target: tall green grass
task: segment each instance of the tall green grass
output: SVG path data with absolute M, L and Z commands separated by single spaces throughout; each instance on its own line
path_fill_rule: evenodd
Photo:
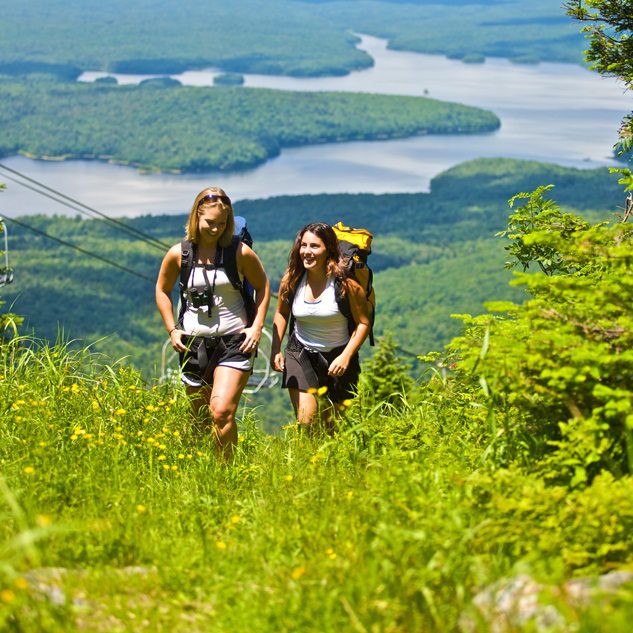
M 392 404 L 376 403 L 363 391 L 347 410 L 335 437 L 307 436 L 290 425 L 281 438 L 261 434 L 254 411 L 241 410 L 239 443 L 233 462 L 225 464 L 215 458 L 211 437 L 197 430 L 180 386 L 151 387 L 129 368 L 104 365 L 87 350 L 76 352 L 61 344 L 46 346 L 22 339 L 5 347 L 0 368 L 0 460 L 3 526 L 0 536 L 0 628 L 25 631 L 93 630 L 371 632 L 455 631 L 474 594 L 489 583 L 522 571 L 554 584 L 574 575 L 596 574 L 630 565 L 633 555 L 633 482 L 603 474 L 582 491 L 550 486 L 521 468 L 497 468 L 485 413 L 473 406 L 473 397 L 453 379 L 438 375 Z M 624 631 L 633 609 L 633 595 L 624 592 L 609 612 L 570 614 L 582 631 Z M 51 601 L 55 589 L 63 600 Z

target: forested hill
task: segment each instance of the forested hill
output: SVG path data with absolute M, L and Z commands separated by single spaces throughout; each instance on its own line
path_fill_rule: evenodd
M 244 88 L 167 87 L 153 84 L 130 86 L 56 83 L 33 80 L 0 83 L 0 157 L 20 153 L 35 157 L 100 159 L 129 164 L 149 170 L 184 172 L 254 166 L 279 153 L 281 147 L 347 140 L 386 138 L 431 133 L 468 133 L 495 130 L 501 123 L 493 113 L 477 108 L 419 97 L 341 93 L 306 93 Z
M 513 274 L 502 269 L 504 257 L 503 242 L 493 235 L 504 228 L 510 210 L 506 201 L 520 191 L 529 191 L 539 185 L 555 183 L 553 197 L 568 208 L 577 210 L 590 219 L 610 219 L 621 197 L 621 187 L 607 169 L 581 170 L 525 161 L 482 159 L 457 166 L 433 179 L 431 193 L 392 195 L 329 195 L 288 197 L 236 202 L 236 212 L 245 216 L 274 289 L 280 280 L 294 233 L 313 219 L 364 227 L 375 233 L 372 262 L 378 296 L 377 333 L 392 329 L 397 342 L 419 353 L 441 348 L 459 331 L 459 323 L 449 317 L 453 313 L 482 313 L 484 301 L 507 299 L 521 301 L 524 291 L 508 286 Z M 153 285 L 9 223 L 11 264 L 16 269 L 15 283 L 2 289 L 1 297 L 19 314 L 25 314 L 38 336 L 55 340 L 61 327 L 67 336 L 98 343 L 95 348 L 149 371 L 160 361 L 160 350 L 166 334 L 155 307 Z M 132 240 L 95 221 L 70 218 L 30 216 L 24 222 L 155 279 L 163 252 Z M 185 216 L 149 216 L 128 220 L 131 225 L 168 243 L 181 240 Z
M 355 31 L 389 39 L 390 48 L 445 55 L 470 61 L 489 56 L 506 57 L 518 62 L 559 61 L 581 63 L 585 42 L 578 26 L 571 23 L 556 0 L 507 0 L 501 3 L 490 0 L 406 0 L 357 0 L 318 2 L 289 0 L 178 1 L 162 0 L 102 0 L 98 3 L 81 0 L 0 0 L 0 73 L 50 72 L 75 79 L 83 70 L 105 70 L 115 72 L 145 74 L 177 74 L 192 68 L 218 67 L 226 71 L 301 76 L 341 75 L 373 65 L 370 55 L 355 48 Z

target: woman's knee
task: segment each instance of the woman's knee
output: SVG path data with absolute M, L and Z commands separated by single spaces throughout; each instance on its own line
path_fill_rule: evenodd
M 235 407 L 223 402 L 222 403 L 219 398 L 211 401 L 211 411 L 214 422 L 221 427 L 227 424 L 233 423 L 235 419 L 236 409 Z

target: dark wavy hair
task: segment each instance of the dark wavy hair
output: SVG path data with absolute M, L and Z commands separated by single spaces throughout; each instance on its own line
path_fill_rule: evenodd
M 327 251 L 326 268 L 327 275 L 345 278 L 346 274 L 341 259 L 341 254 L 337 237 L 331 226 L 322 222 L 315 222 L 305 226 L 298 232 L 293 246 L 288 257 L 288 267 L 281 281 L 280 288 L 280 299 L 285 300 L 294 295 L 297 287 L 305 271 L 300 255 L 300 248 L 302 239 L 305 233 L 309 232 L 321 239 Z

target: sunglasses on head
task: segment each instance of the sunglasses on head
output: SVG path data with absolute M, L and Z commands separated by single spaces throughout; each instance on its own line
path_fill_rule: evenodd
M 231 201 L 229 197 L 224 195 L 208 194 L 199 200 L 198 205 L 199 206 L 205 203 L 212 202 L 210 203 L 220 201 L 226 205 L 232 206 Z

